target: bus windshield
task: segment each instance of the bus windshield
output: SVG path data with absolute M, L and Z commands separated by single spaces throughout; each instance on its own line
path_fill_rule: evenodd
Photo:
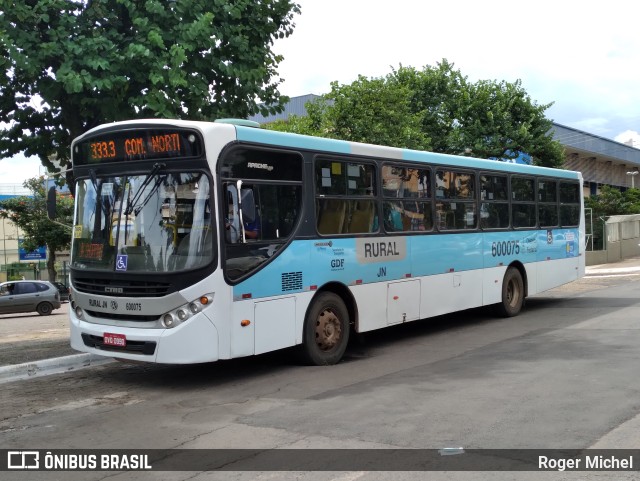
M 207 176 L 200 172 L 178 173 L 161 173 L 155 169 L 148 175 L 115 176 L 97 178 L 93 172 L 90 178 L 79 180 L 76 189 L 76 206 L 71 263 L 74 268 L 81 269 L 124 272 L 165 272 L 198 268 L 209 264 L 214 259 L 210 197 L 210 184 Z

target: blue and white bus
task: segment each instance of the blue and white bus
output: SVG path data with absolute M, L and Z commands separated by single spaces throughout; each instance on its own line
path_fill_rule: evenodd
M 246 121 L 195 122 L 171 120 L 142 120 L 113 123 L 92 129 L 72 143 L 72 161 L 76 198 L 70 270 L 71 296 L 71 344 L 76 350 L 118 358 L 172 364 L 197 363 L 248 356 L 295 346 L 311 365 L 335 364 L 342 358 L 351 332 L 363 332 L 479 306 L 496 305 L 503 316 L 517 316 L 526 297 L 578 279 L 585 271 L 582 174 L 567 171 L 274 132 L 248 125 Z

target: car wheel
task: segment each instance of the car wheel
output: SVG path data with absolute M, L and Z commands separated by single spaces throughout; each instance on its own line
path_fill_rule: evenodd
M 52 313 L 53 307 L 49 302 L 43 302 L 38 305 L 36 311 L 37 309 L 38 314 L 42 316 L 50 315 Z

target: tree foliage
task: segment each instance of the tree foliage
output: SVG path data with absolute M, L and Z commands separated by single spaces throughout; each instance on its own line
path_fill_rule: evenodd
M 585 197 L 585 208 L 591 208 L 593 213 L 593 217 L 606 217 L 614 215 L 623 215 L 636 214 L 640 213 L 640 188 L 628 189 L 623 192 L 614 187 L 603 185 L 599 194 Z
M 595 248 L 600 249 L 604 248 L 604 224 L 609 216 L 618 215 L 640 214 L 640 189 L 635 188 L 622 191 L 615 187 L 603 185 L 600 190 L 600 194 L 585 197 L 585 209 L 591 209 L 591 215 L 586 215 L 588 233 L 593 235 L 592 243 Z
M 49 272 L 49 280 L 56 281 L 55 256 L 56 251 L 68 249 L 71 241 L 71 228 L 51 221 L 47 218 L 46 201 L 46 194 L 43 177 L 37 177 L 26 180 L 23 185 L 32 192 L 32 196 L 20 196 L 0 201 L 0 217 L 7 218 L 20 228 L 25 235 L 21 246 L 28 252 L 33 251 L 45 245 L 48 249 L 47 268 Z M 68 195 L 63 195 L 58 193 L 56 201 L 56 218 L 68 226 L 72 225 L 73 209 L 73 199 Z
M 316 102 L 308 104 L 308 118 L 277 123 L 273 128 L 348 140 L 411 148 L 426 149 L 438 152 L 484 158 L 513 159 L 524 153 L 532 157 L 534 164 L 559 168 L 564 160 L 562 144 L 553 140 L 550 133 L 552 122 L 543 115 L 552 104 L 539 105 L 529 97 L 519 81 L 514 82 L 482 80 L 472 83 L 446 59 L 434 66 L 426 66 L 422 70 L 400 66 L 384 78 L 368 79 L 361 77 L 350 85 L 331 84 L 331 91 Z
M 360 75 L 358 80 L 349 85 L 339 86 L 337 82 L 331 82 L 331 92 L 318 101 L 307 104 L 307 117 L 295 117 L 289 122 L 278 122 L 268 127 L 277 130 L 291 131 L 299 133 L 360 142 L 418 149 L 426 149 L 430 147 L 429 138 L 421 130 L 421 115 L 411 111 L 411 92 L 408 87 L 398 84 L 389 84 L 383 79 L 368 79 Z
M 243 118 L 260 110 L 264 114 L 281 111 L 280 81 L 273 79 L 282 57 L 272 51 L 273 40 L 290 35 L 294 27 L 293 16 L 301 11 L 298 5 L 288 0 L 178 0 L 23 0 L 15 2 L 4 1 L 0 12 L 0 117 L 5 122 L 0 139 L 0 159 L 23 151 L 27 155 L 37 155 L 45 166 L 54 169 L 49 157 L 55 156 L 63 165 L 68 163 L 71 140 L 98 124 L 125 119 L 154 117 L 205 120 L 231 116 Z

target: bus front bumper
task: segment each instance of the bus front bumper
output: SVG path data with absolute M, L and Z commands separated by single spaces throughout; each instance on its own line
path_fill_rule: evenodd
M 204 314 L 200 313 L 177 327 L 170 329 L 145 329 L 121 327 L 92 323 L 79 319 L 72 314 L 70 334 L 71 347 L 76 350 L 114 358 L 168 364 L 187 364 L 217 361 L 219 357 L 219 347 L 217 330 L 211 321 Z M 117 345 L 110 345 L 105 342 L 105 338 L 116 339 Z

